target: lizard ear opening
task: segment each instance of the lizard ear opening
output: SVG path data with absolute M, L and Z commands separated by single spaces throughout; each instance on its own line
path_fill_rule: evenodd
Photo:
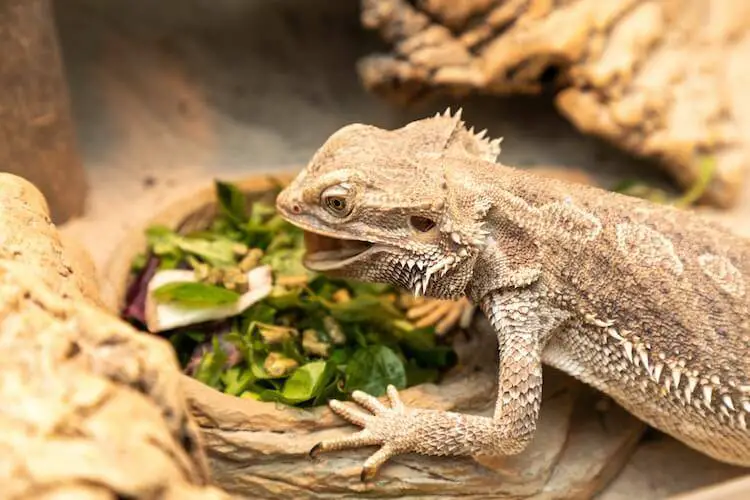
M 409 223 L 413 229 L 419 232 L 426 233 L 433 229 L 436 225 L 435 221 L 431 219 L 421 216 L 410 216 L 409 219 Z

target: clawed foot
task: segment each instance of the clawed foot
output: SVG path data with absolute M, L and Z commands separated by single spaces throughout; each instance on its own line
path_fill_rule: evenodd
M 389 384 L 387 391 L 390 408 L 374 397 L 361 391 L 354 391 L 351 396 L 357 404 L 371 413 L 369 414 L 336 400 L 330 401 L 329 405 L 332 411 L 346 420 L 364 429 L 350 436 L 320 442 L 314 446 L 310 452 L 310 456 L 314 458 L 322 452 L 376 445 L 381 445 L 380 449 L 365 461 L 360 477 L 363 482 L 373 478 L 379 469 L 387 460 L 396 455 L 409 451 L 409 412 L 400 400 L 397 389 Z

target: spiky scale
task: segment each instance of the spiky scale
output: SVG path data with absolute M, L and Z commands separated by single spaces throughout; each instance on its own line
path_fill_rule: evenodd
M 671 372 L 671 377 L 675 388 L 678 388 L 681 380 L 682 372 L 679 368 L 673 368 Z
M 623 344 L 624 351 L 628 360 L 629 360 L 632 364 L 634 360 L 633 355 L 633 344 L 629 341 L 625 341 Z
M 722 401 L 727 408 L 733 411 L 735 411 L 735 407 L 732 399 L 730 395 L 725 393 L 722 397 Z
M 664 365 L 663 363 L 659 362 L 654 365 L 654 368 L 652 374 L 652 379 L 657 383 L 659 383 Z
M 712 395 L 713 391 L 712 387 L 708 385 L 704 385 L 702 388 L 703 399 L 706 406 L 710 407 L 712 399 Z

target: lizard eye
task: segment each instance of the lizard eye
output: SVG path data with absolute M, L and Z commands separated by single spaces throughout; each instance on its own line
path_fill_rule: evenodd
M 339 217 L 345 217 L 351 213 L 352 207 L 348 199 L 349 190 L 346 186 L 338 185 L 329 188 L 324 191 L 321 196 L 322 203 L 326 210 L 333 215 Z
M 423 233 L 428 232 L 436 226 L 435 222 L 431 219 L 425 217 L 419 216 L 410 216 L 409 221 L 410 225 L 416 230 Z

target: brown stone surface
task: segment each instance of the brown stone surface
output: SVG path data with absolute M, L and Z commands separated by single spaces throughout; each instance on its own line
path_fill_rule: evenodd
M 672 500 L 745 500 L 750 498 L 750 476 L 743 477 L 712 486 L 698 489 L 689 493 L 679 495 L 672 497 Z
M 0 170 L 22 176 L 37 186 L 45 195 L 51 208 L 52 217 L 58 224 L 84 213 L 87 189 L 85 173 L 78 155 L 74 128 L 70 112 L 67 82 L 64 77 L 56 30 L 49 0 L 4 0 L 0 5 L 0 108 Z
M 587 0 L 513 0 L 499 3 L 486 0 L 427 0 L 416 2 L 405 0 L 362 0 L 362 23 L 379 34 L 391 47 L 390 52 L 363 57 L 358 68 L 366 88 L 401 103 L 413 102 L 435 91 L 460 95 L 473 92 L 494 94 L 535 93 L 554 88 L 557 108 L 581 131 L 603 137 L 632 154 L 657 159 L 681 186 L 690 186 L 697 179 L 702 158 L 714 158 L 718 169 L 704 199 L 720 207 L 735 205 L 750 157 L 750 99 L 746 90 L 750 77 L 746 62 L 750 57 L 750 4 L 744 0 L 711 1 Z
M 191 409 L 203 433 L 214 480 L 223 488 L 244 498 L 344 498 L 366 491 L 370 497 L 382 498 L 397 495 L 484 498 L 491 494 L 495 498 L 579 498 L 598 492 L 619 472 L 635 447 L 645 426 L 618 407 L 613 406 L 607 411 L 596 411 L 594 392 L 561 373 L 550 369 L 545 372 L 545 391 L 540 423 L 535 440 L 525 452 L 515 457 L 446 459 L 416 456 L 399 456 L 384 468 L 374 483 L 364 485 L 359 479 L 362 463 L 374 449 L 356 450 L 326 454 L 314 463 L 308 456 L 309 450 L 320 440 L 350 433 L 355 429 L 337 417 L 326 407 L 304 410 L 225 395 L 188 377 L 182 379 Z M 450 410 L 455 409 L 490 415 L 493 408 L 497 369 L 497 342 L 486 321 L 478 315 L 471 339 L 458 339 L 459 369 L 447 376 L 440 385 L 427 384 L 410 388 L 401 393 L 404 403 L 419 407 Z M 213 185 L 172 203 L 148 222 L 197 229 L 209 221 L 215 208 Z M 105 270 L 107 280 L 113 285 L 114 299 L 106 302 L 114 310 L 122 305 L 133 257 L 144 249 L 144 227 L 135 229 L 119 246 Z M 267 177 L 254 177 L 236 183 L 254 199 L 274 200 L 265 191 L 271 184 Z M 288 174 L 278 178 L 282 181 L 291 178 Z
M 43 196 L 28 182 L 8 174 L 0 175 L 0 193 L 3 209 L 0 213 L 0 344 L 3 354 L 0 358 L 0 499 L 107 498 L 173 499 L 226 499 L 230 496 L 215 488 L 206 486 L 209 476 L 197 426 L 188 413 L 174 352 L 166 341 L 139 333 L 98 306 L 90 258 L 79 248 L 63 247 L 55 227 L 49 221 Z
M 28 264 L 31 270 L 55 292 L 61 295 L 78 298 L 83 297 L 95 303 L 100 303 L 95 270 L 88 254 L 78 247 L 74 239 L 70 238 L 66 246 L 51 219 L 47 202 L 40 191 L 28 181 L 16 175 L 0 172 L 0 203 L 2 207 L 0 211 L 0 259 L 14 260 Z

